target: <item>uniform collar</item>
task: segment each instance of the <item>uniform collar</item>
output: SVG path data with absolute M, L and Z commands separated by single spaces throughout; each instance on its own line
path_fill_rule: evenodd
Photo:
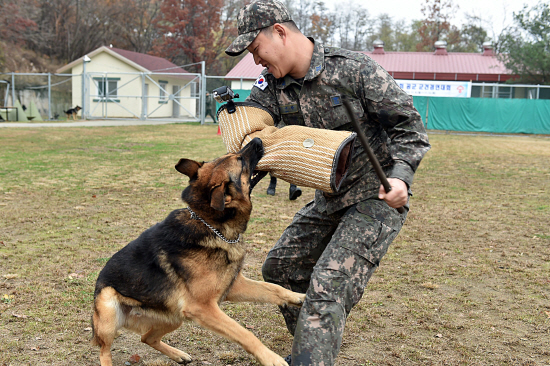
M 318 76 L 324 69 L 325 65 L 324 56 L 324 50 L 323 45 L 317 42 L 313 38 L 309 37 L 307 38 L 314 43 L 314 48 L 310 65 L 309 69 L 304 79 L 306 81 L 311 80 Z M 290 85 L 294 83 L 298 84 L 291 76 L 287 75 L 282 78 L 276 80 L 276 84 L 278 89 L 284 89 Z
M 314 49 L 311 61 L 309 70 L 305 77 L 305 80 L 311 80 L 318 76 L 325 68 L 324 51 L 323 45 L 319 42 L 315 42 L 313 38 L 308 37 L 314 44 Z

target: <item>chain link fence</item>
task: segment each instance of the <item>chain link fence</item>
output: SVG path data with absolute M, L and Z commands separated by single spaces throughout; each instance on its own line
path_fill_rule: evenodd
M 0 121 L 64 121 L 70 119 L 137 119 L 173 120 L 175 122 L 204 122 L 205 102 L 205 89 L 204 85 L 206 78 L 203 73 L 172 73 L 168 72 L 148 73 L 141 72 L 129 73 L 103 72 L 105 73 L 90 72 L 81 74 L 19 73 L 0 73 Z
M 71 109 L 72 85 L 73 75 L 32 73 L 12 73 L 8 74 L 0 74 L 0 115 L 4 120 L 19 121 L 64 120 L 64 111 Z

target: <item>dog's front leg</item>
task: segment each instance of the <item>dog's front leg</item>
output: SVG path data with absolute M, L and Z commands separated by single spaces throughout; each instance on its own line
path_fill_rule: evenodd
M 206 304 L 190 304 L 184 312 L 185 316 L 203 327 L 208 329 L 238 344 L 251 354 L 264 366 L 288 366 L 284 359 L 269 349 L 257 338 L 249 331 L 245 329 L 235 321 L 221 311 L 216 302 L 210 302 Z
M 278 285 L 270 283 L 251 280 L 243 276 L 240 272 L 226 297 L 226 301 L 237 302 L 248 302 L 269 303 L 281 306 L 286 305 L 301 306 L 305 300 L 305 294 L 300 294 L 284 288 Z

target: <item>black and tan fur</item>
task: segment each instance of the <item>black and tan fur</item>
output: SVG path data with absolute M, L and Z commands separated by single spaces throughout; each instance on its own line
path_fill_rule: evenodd
M 246 249 L 243 240 L 235 244 L 229 244 L 219 238 L 199 220 L 191 218 L 188 209 L 179 209 L 170 213 L 166 219 L 145 231 L 135 240 L 113 255 L 99 275 L 96 285 L 93 317 L 94 343 L 100 346 L 100 360 L 102 366 L 112 365 L 111 346 L 118 330 L 123 327 L 142 335 L 141 340 L 179 363 L 192 362 L 189 355 L 162 342 L 162 337 L 178 328 L 186 320 L 191 320 L 239 344 L 263 365 L 288 365 L 283 359 L 263 345 L 255 336 L 221 311 L 218 304 L 223 301 L 241 302 L 245 301 L 300 306 L 304 300 L 305 296 L 273 284 L 246 279 L 241 272 Z M 252 172 L 264 152 L 260 139 L 255 139 L 238 153 L 225 155 L 213 161 L 204 164 L 182 158 L 175 168 L 190 178 L 189 186 L 182 192 L 182 198 L 196 214 L 218 230 L 229 240 L 235 239 L 246 230 L 252 208 L 250 196 Z
M 82 108 L 77 105 L 75 108 L 72 108 L 66 111 L 64 111 L 68 120 L 71 116 L 73 119 L 74 120 L 76 120 L 77 114 L 81 109 Z

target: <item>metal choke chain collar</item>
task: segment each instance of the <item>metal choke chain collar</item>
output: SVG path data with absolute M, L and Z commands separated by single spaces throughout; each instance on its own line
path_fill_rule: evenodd
M 225 242 L 229 244 L 235 244 L 239 242 L 241 238 L 241 234 L 239 234 L 237 239 L 233 240 L 230 240 L 226 238 L 215 228 L 209 224 L 195 213 L 190 207 L 185 208 L 190 212 L 191 218 L 192 219 L 197 220 L 197 219 L 201 221 L 203 223 L 221 239 Z

